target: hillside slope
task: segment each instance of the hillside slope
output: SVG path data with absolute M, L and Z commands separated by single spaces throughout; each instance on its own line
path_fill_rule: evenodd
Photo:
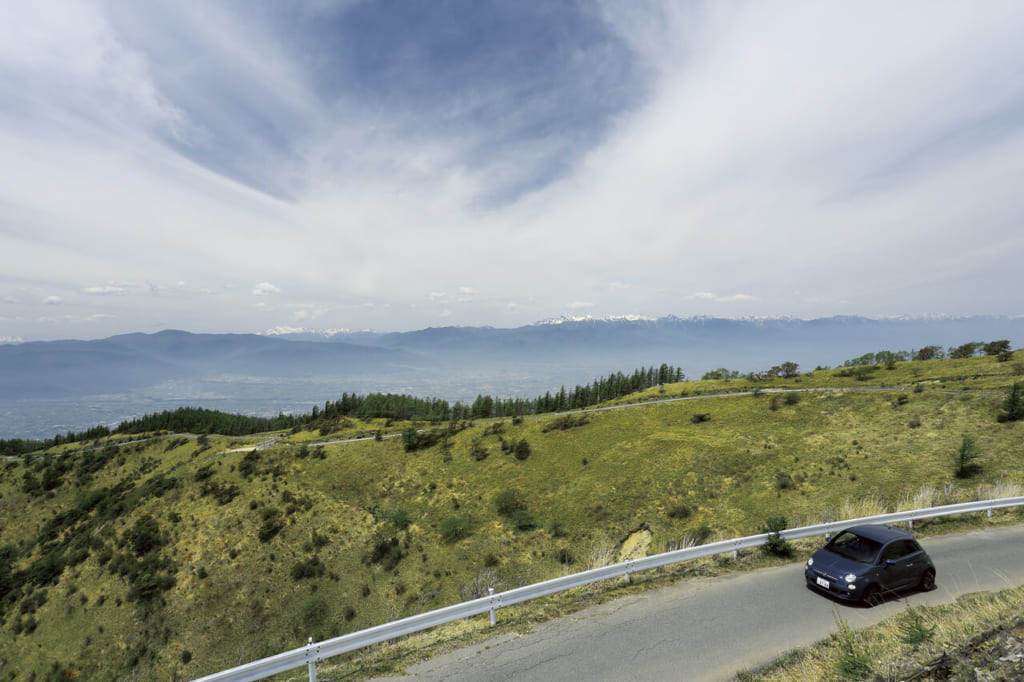
M 486 593 L 617 560 L 623 541 L 642 528 L 651 534 L 647 553 L 661 552 L 673 543 L 754 533 L 767 516 L 785 515 L 792 525 L 848 515 L 853 501 L 881 509 L 938 504 L 987 493 L 1001 482 L 1024 483 L 1024 425 L 996 422 L 1002 399 L 1019 371 L 1020 352 L 1011 363 L 990 357 L 901 363 L 856 375 L 848 370 L 828 370 L 782 379 L 689 382 L 662 386 L 624 400 L 636 405 L 621 409 L 442 427 L 435 442 L 416 450 L 406 424 L 341 420 L 320 432 L 279 433 L 244 439 L 161 434 L 63 446 L 39 457 L 5 462 L 0 486 L 0 678 L 78 671 L 82 679 L 188 679 L 319 639 L 349 632 Z M 979 470 L 968 480 L 954 477 L 954 457 L 965 433 L 977 438 Z

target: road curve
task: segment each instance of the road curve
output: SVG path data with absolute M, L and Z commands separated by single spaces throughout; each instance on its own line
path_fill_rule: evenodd
M 599 680 L 727 680 L 738 671 L 766 664 L 787 650 L 812 644 L 836 630 L 835 611 L 854 628 L 866 626 L 903 611 L 904 603 L 900 598 L 872 608 L 839 604 L 804 587 L 802 562 L 788 565 L 714 578 L 681 581 L 674 586 L 620 598 L 538 626 L 525 635 L 505 635 L 409 667 L 404 677 L 378 678 L 384 680 L 502 681 Z M 937 588 L 930 593 L 912 593 L 906 597 L 914 605 L 947 603 L 966 593 L 999 589 L 1024 584 L 1024 525 L 975 531 L 920 540 L 937 565 Z

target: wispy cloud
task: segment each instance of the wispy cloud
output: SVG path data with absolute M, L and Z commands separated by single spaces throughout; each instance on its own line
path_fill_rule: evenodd
M 745 294 L 733 294 L 723 296 L 708 292 L 698 292 L 686 297 L 688 300 L 709 301 L 719 303 L 748 302 L 758 301 L 757 297 Z
M 128 289 L 127 287 L 119 285 L 105 285 L 103 286 L 97 286 L 87 287 L 83 289 L 83 293 L 94 295 L 117 295 L 127 293 Z

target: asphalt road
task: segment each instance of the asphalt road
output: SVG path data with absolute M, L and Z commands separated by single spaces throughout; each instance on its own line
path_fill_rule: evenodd
M 738 671 L 765 664 L 789 649 L 811 645 L 836 630 L 835 611 L 854 628 L 866 626 L 903 611 L 903 598 L 872 608 L 841 604 L 805 588 L 802 562 L 790 565 L 716 578 L 688 580 L 664 589 L 629 596 L 545 623 L 524 635 L 506 635 L 409 667 L 406 677 L 381 679 L 466 681 L 637 680 L 728 680 Z M 1024 584 L 1024 525 L 920 540 L 937 567 L 937 588 L 931 592 L 905 595 L 914 605 L 947 603 L 963 594 Z

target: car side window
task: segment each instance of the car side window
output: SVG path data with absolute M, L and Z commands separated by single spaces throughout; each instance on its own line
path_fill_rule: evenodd
M 885 547 L 881 556 L 882 561 L 893 560 L 899 559 L 902 554 L 902 541 L 894 541 Z
M 883 560 L 897 560 L 914 553 L 921 549 L 913 540 L 897 540 L 886 546 L 882 556 Z

